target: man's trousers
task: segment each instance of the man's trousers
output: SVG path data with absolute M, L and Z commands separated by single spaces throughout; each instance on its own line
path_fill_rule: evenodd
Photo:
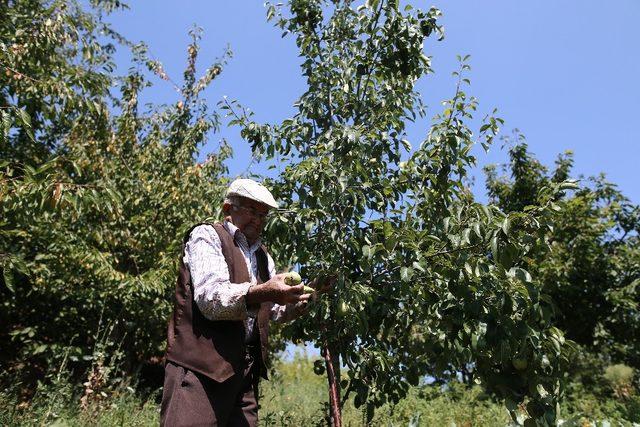
M 161 426 L 171 427 L 192 426 L 210 426 L 253 427 L 257 425 L 258 402 L 258 377 L 255 373 L 253 358 L 247 354 L 245 369 L 222 383 L 218 383 L 207 377 L 168 361 L 165 367 L 165 375 L 161 411 Z

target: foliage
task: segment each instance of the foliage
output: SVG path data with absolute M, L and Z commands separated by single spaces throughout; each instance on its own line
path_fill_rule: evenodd
M 68 425 L 75 426 L 98 425 L 129 425 L 133 426 L 157 424 L 158 412 L 156 406 L 159 390 L 148 390 L 135 384 L 135 376 L 121 375 L 122 371 L 122 358 L 125 354 L 121 347 L 121 343 L 115 343 L 112 336 L 113 328 L 100 326 L 96 332 L 96 342 L 91 352 L 92 364 L 88 380 L 83 384 L 78 383 L 69 362 L 70 349 L 62 356 L 59 366 L 51 366 L 43 379 L 38 381 L 34 394 L 25 400 L 22 378 L 10 372 L 3 372 L 0 376 L 0 383 L 7 385 L 0 393 L 0 424 L 9 426 L 16 425 L 24 426 L 37 425 Z
M 550 238 L 550 252 L 534 253 L 527 262 L 527 268 L 539 277 L 544 289 L 553 299 L 558 308 L 555 313 L 555 321 L 568 337 L 599 358 L 602 369 L 612 362 L 621 362 L 636 368 L 640 368 L 640 321 L 638 284 L 640 280 L 640 208 L 629 201 L 615 186 L 600 176 L 587 179 L 578 190 L 564 193 L 556 202 L 563 212 L 554 218 Z M 499 176 L 494 166 L 489 168 L 487 185 L 490 196 L 506 212 L 531 202 L 531 195 L 543 187 L 567 178 L 572 172 L 573 160 L 570 152 L 558 157 L 555 171 L 549 173 L 529 152 L 523 138 L 519 136 L 519 141 L 511 147 L 509 167 L 504 171 L 512 176 Z
M 576 424 L 581 425 L 592 423 L 598 425 L 605 420 L 610 422 L 614 425 L 633 425 L 630 423 L 640 423 L 640 398 L 636 395 L 631 395 L 623 399 L 614 396 L 610 393 L 603 394 L 592 388 L 594 387 L 585 387 L 582 382 L 576 381 L 572 381 L 567 388 L 566 398 L 562 400 L 560 411 L 564 419 L 571 419 L 577 421 Z
M 224 144 L 203 163 L 196 162 L 200 147 L 219 126 L 218 113 L 210 111 L 199 95 L 220 72 L 228 52 L 197 79 L 195 65 L 198 52 L 199 29 L 193 30 L 179 100 L 172 105 L 148 106 L 142 112 L 138 100 L 153 74 L 170 82 L 160 64 L 147 58 L 145 45 L 132 45 L 118 37 L 101 20 L 99 14 L 120 2 L 96 2 L 101 9 L 85 11 L 75 1 L 24 1 L 1 3 L 0 31 L 3 35 L 0 62 L 2 68 L 0 102 L 5 130 L 0 145 L 0 254 L 2 270 L 0 322 L 0 338 L 5 344 L 0 361 L 3 369 L 40 376 L 49 363 L 68 353 L 75 366 L 88 367 L 96 339 L 95 324 L 114 324 L 114 338 L 126 353 L 126 369 L 163 353 L 166 321 L 170 309 L 176 262 L 184 229 L 200 219 L 219 214 L 217 206 L 209 201 L 220 199 L 226 170 L 223 162 L 231 153 Z M 126 76 L 115 75 L 112 58 L 116 41 L 133 48 L 134 61 Z M 109 42 L 98 33 L 112 34 Z M 120 90 L 111 92 L 110 86 L 118 85 Z
M 259 124 L 235 102 L 225 101 L 220 106 L 242 130 L 256 157 L 281 170 L 271 183 L 277 197 L 290 206 L 268 225 L 267 233 L 279 265 L 301 265 L 305 278 L 338 274 L 333 294 L 316 302 L 308 316 L 285 330 L 284 335 L 297 341 L 315 341 L 334 356 L 329 365 L 298 360 L 292 365 L 280 364 L 273 382 L 265 386 L 265 421 L 315 424 L 327 422 L 318 374 L 332 365 L 341 377 L 345 423 L 409 422 L 438 420 L 491 422 L 505 416 L 494 401 L 504 401 L 514 419 L 525 409 L 530 423 L 555 423 L 567 371 L 573 376 L 560 412 L 590 419 L 638 420 L 640 406 L 636 383 L 612 381 L 616 373 L 639 368 L 638 236 L 640 211 L 601 176 L 580 188 L 570 180 L 571 155 L 561 156 L 552 175 L 519 144 L 511 149 L 510 179 L 488 169 L 489 206 L 475 202 L 467 185 L 469 171 L 475 164 L 473 144 L 490 145 L 503 122 L 494 113 L 487 115 L 477 133 L 469 127 L 479 105 L 468 93 L 468 57 L 462 58 L 455 92 L 427 126 L 424 139 L 413 148 L 406 135 L 407 122 L 424 123 L 424 108 L 413 84 L 432 71 L 429 57 L 423 54 L 424 42 L 433 35 L 442 36 L 438 10 L 401 9 L 397 1 L 371 0 L 359 5 L 350 1 L 290 0 L 287 7 L 267 4 L 268 18 L 296 38 L 308 87 L 296 104 L 297 114 L 276 125 Z M 150 59 L 143 44 L 130 44 L 102 21 L 102 14 L 123 6 L 118 0 L 94 1 L 89 9 L 72 0 L 17 0 L 0 3 L 0 338 L 5 345 L 0 356 L 1 384 L 16 383 L 3 391 L 1 424 L 41 424 L 68 417 L 70 423 L 117 424 L 134 413 L 140 423 L 158 423 L 155 405 L 129 391 L 127 379 L 117 374 L 162 354 L 180 241 L 187 226 L 220 213 L 211 200 L 220 200 L 230 148 L 224 144 L 203 163 L 197 163 L 200 147 L 219 126 L 219 116 L 201 99 L 202 91 L 219 75 L 229 52 L 196 78 L 199 30 L 194 29 L 182 83 L 176 85 L 158 62 Z M 172 104 L 141 107 L 139 99 L 154 78 L 175 86 L 181 98 Z M 131 48 L 134 60 L 126 75 L 117 75 L 112 58 L 117 46 Z M 426 374 L 435 379 L 435 386 L 420 384 Z M 465 388 L 455 381 L 461 374 Z
M 156 426 L 159 421 L 158 391 L 134 392 L 133 384 L 122 383 L 107 391 L 107 398 L 83 408 L 80 402 L 81 389 L 68 380 L 67 373 L 63 369 L 54 371 L 51 383 L 41 383 L 35 397 L 29 403 L 20 403 L 9 390 L 0 390 L 0 425 L 16 425 L 123 426 Z M 422 384 L 410 387 L 405 398 L 395 404 L 386 404 L 377 410 L 370 426 L 407 425 L 413 420 L 419 426 L 442 425 L 458 425 L 509 426 L 509 416 L 503 405 L 493 399 L 478 386 L 469 387 L 453 381 L 447 386 Z M 314 359 L 298 353 L 292 360 L 279 359 L 276 363 L 275 377 L 260 384 L 260 423 L 267 426 L 293 425 L 326 426 L 324 407 L 327 403 L 326 387 L 321 377 L 311 373 Z M 607 420 L 614 425 L 625 425 L 640 421 L 640 398 L 635 397 L 624 402 L 595 395 L 581 388 L 571 385 L 560 409 L 560 419 L 576 421 L 573 425 L 586 425 Z M 350 398 L 344 405 L 343 419 L 346 426 L 365 426 L 364 412 L 353 405 Z
M 609 383 L 613 386 L 626 384 L 630 384 L 633 380 L 634 372 L 633 368 L 622 364 L 615 364 L 617 365 L 612 365 L 606 368 L 605 373 L 605 377 Z
M 0 392 L 0 423 L 5 426 L 33 426 L 50 425 L 75 426 L 81 427 L 88 426 L 157 426 L 159 422 L 159 411 L 154 396 L 149 397 L 141 396 L 130 386 L 124 387 L 111 394 L 100 403 L 92 403 L 87 407 L 81 407 L 77 395 L 77 391 L 72 381 L 63 379 L 47 385 L 40 384 L 37 392 L 28 403 L 15 401 L 15 396 Z
M 366 412 L 355 407 L 352 399 L 346 400 L 343 415 L 343 422 L 345 426 L 378 425 L 406 425 L 412 420 L 419 420 L 418 425 L 449 425 L 453 422 L 457 425 L 475 424 L 486 426 L 504 426 L 508 424 L 509 416 L 503 406 L 495 402 L 477 386 L 470 389 L 454 380 L 449 387 L 443 388 L 437 385 L 421 385 L 410 388 L 406 397 L 397 404 L 387 404 L 378 409 L 373 419 L 366 425 Z M 297 353 L 291 361 L 280 360 L 277 364 L 274 377 L 267 382 L 261 384 L 261 423 L 268 426 L 296 425 L 327 426 L 326 414 L 327 396 L 326 387 L 321 377 L 314 375 L 311 369 L 315 360 L 305 354 Z
M 636 393 L 636 391 L 633 386 L 634 373 L 634 369 L 624 364 L 609 365 L 605 370 L 604 377 L 608 383 L 613 393 L 616 398 L 623 401 L 628 400 Z
M 302 58 L 302 74 L 307 78 L 307 90 L 296 103 L 297 114 L 277 125 L 258 124 L 237 103 L 227 102 L 222 106 L 232 117 L 231 123 L 240 125 L 256 156 L 287 165 L 273 182 L 278 197 L 288 205 L 292 214 L 282 214 L 267 231 L 282 260 L 303 265 L 302 274 L 308 278 L 337 273 L 338 279 L 333 296 L 318 303 L 304 322 L 300 321 L 288 333 L 296 340 L 314 340 L 348 366 L 347 379 L 341 382 L 347 393 L 355 392 L 355 405 L 366 405 L 367 418 L 372 420 L 374 409 L 388 402 L 398 402 L 423 374 L 445 380 L 459 370 L 473 369 L 473 378 L 504 398 L 513 413 L 526 397 L 529 415 L 541 423 L 555 422 L 562 375 L 569 361 L 569 346 L 560 330 L 553 326 L 551 302 L 525 267 L 525 257 L 547 250 L 546 228 L 555 215 L 557 194 L 573 183 L 551 183 L 539 191 L 530 207 L 509 214 L 475 202 L 465 182 L 469 168 L 476 164 L 471 149 L 476 140 L 467 124 L 478 107 L 475 99 L 466 95 L 466 58 L 462 58 L 456 91 L 443 112 L 435 116 L 424 141 L 414 150 L 406 137 L 406 122 L 420 119 L 424 113 L 419 94 L 414 89 L 415 80 L 431 72 L 430 60 L 423 52 L 423 40 L 442 31 L 437 22 L 440 12 L 434 8 L 426 12 L 398 6 L 396 1 L 371 1 L 359 6 L 350 1 L 335 2 L 291 0 L 287 10 L 269 4 L 268 15 L 284 33 L 293 33 Z M 497 133 L 502 120 L 489 115 L 479 130 L 479 140 L 486 148 Z

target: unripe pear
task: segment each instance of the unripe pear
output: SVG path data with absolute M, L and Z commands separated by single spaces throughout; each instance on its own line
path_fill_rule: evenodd
M 336 308 L 337 314 L 339 317 L 343 317 L 344 316 L 348 313 L 349 309 L 349 307 L 346 302 L 342 301 L 340 301 Z
M 303 293 L 305 294 L 309 294 L 315 292 L 315 289 L 311 287 L 305 285 L 303 289 Z
M 294 286 L 300 284 L 302 281 L 301 276 L 296 272 L 295 271 L 287 273 L 287 275 L 284 279 L 285 284 L 286 284 L 290 286 Z
M 516 357 L 512 359 L 512 363 L 515 368 L 520 371 L 525 370 L 526 370 L 528 366 L 528 362 L 526 358 L 520 357 Z

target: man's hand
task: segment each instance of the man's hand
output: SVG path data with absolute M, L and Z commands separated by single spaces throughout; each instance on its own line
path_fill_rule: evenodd
M 317 301 L 320 295 L 331 291 L 332 290 L 337 279 L 336 275 L 317 277 L 306 285 L 314 289 L 313 293 L 309 294 L 311 301 Z M 308 299 L 296 304 L 293 318 L 299 317 L 308 313 L 310 307 Z
M 284 280 L 287 275 L 287 273 L 274 275 L 269 281 L 262 284 L 251 287 L 245 297 L 247 305 L 258 304 L 264 302 L 271 302 L 284 305 L 308 300 L 312 294 L 304 294 L 304 285 L 300 284 L 295 286 L 290 286 L 285 284 Z

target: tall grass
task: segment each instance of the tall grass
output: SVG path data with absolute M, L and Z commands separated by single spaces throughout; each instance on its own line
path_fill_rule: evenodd
M 469 388 L 455 382 L 444 390 L 437 386 L 426 385 L 411 388 L 408 396 L 396 405 L 389 404 L 377 409 L 370 426 L 406 426 L 413 422 L 421 426 L 505 426 L 509 424 L 510 418 L 503 405 L 493 401 L 477 387 Z M 260 419 L 263 426 L 327 426 L 325 417 L 328 394 L 326 379 L 313 373 L 313 361 L 304 355 L 298 354 L 290 362 L 278 361 L 275 367 L 275 373 L 269 381 L 261 383 Z M 348 400 L 343 409 L 343 423 L 346 427 L 365 426 L 365 415 L 362 409 L 355 408 L 352 400 Z
M 98 391 L 98 396 L 82 403 L 81 398 L 86 395 L 86 385 L 70 383 L 62 368 L 39 385 L 36 393 L 30 400 L 23 402 L 17 397 L 19 385 L 0 391 L 0 426 L 157 426 L 159 422 L 159 401 L 161 390 L 141 391 L 125 381 L 114 387 Z M 470 388 L 460 383 L 452 383 L 445 387 L 425 385 L 411 388 L 407 397 L 396 405 L 386 405 L 376 410 L 371 426 L 504 426 L 513 425 L 502 403 L 495 401 L 477 386 Z M 260 426 L 327 426 L 325 417 L 328 395 L 325 378 L 313 373 L 313 359 L 299 353 L 291 360 L 277 360 L 270 380 L 260 382 Z M 561 417 L 569 421 L 565 425 L 599 426 L 604 419 L 612 421 L 611 425 L 631 425 L 640 422 L 640 399 L 636 396 L 624 401 L 606 400 L 582 392 L 568 397 L 561 410 Z M 347 401 L 343 413 L 344 425 L 348 427 L 365 426 L 363 411 L 354 407 L 352 401 Z
M 43 383 L 39 385 L 35 395 L 28 402 L 18 402 L 16 390 L 3 390 L 0 394 L 0 426 L 75 426 L 79 427 L 92 426 L 157 426 L 159 422 L 159 407 L 156 403 L 156 395 L 152 393 L 143 397 L 133 388 L 129 386 L 107 392 L 103 391 L 100 400 L 95 400 L 85 406 L 81 405 L 81 398 L 84 388 L 80 385 L 73 385 L 67 381 L 62 380 L 47 384 Z

